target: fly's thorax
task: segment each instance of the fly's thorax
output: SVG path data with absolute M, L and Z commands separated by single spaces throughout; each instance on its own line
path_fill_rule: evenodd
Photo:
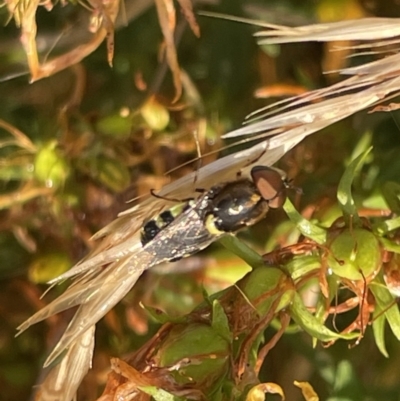
M 140 236 L 142 245 L 143 246 L 155 238 L 162 230 L 173 222 L 176 218 L 178 216 L 183 213 L 191 207 L 192 207 L 194 201 L 192 199 L 188 202 L 176 205 L 171 208 L 164 211 L 154 218 L 146 222 L 142 227 Z
M 226 233 L 233 233 L 247 226 L 254 224 L 264 218 L 269 208 L 268 203 L 259 193 L 254 183 L 247 179 L 243 179 L 217 187 L 213 187 L 209 192 L 209 207 L 206 214 L 205 225 L 209 232 L 214 235 L 220 235 Z

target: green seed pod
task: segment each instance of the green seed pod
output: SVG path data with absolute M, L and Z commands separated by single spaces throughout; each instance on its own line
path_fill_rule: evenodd
M 285 307 L 290 303 L 293 296 L 293 289 L 288 285 L 289 278 L 279 269 L 271 267 L 259 268 L 254 270 L 250 273 L 244 286 L 243 291 L 246 296 L 252 303 L 256 302 L 255 307 L 260 315 L 266 314 L 269 310 L 273 302 L 277 297 L 281 297 L 281 301 L 277 309 L 279 310 Z
M 187 363 L 176 373 L 175 379 L 183 384 L 195 382 L 197 385 L 206 386 L 201 388 L 208 388 L 212 383 L 220 378 L 226 371 L 229 360 L 230 345 L 228 341 L 223 338 L 210 326 L 206 324 L 197 323 L 193 323 L 189 325 L 176 325 L 170 332 L 168 337 L 158 351 L 159 366 L 170 366 L 186 359 Z
M 377 274 L 381 266 L 382 258 L 380 244 L 376 236 L 371 232 L 365 229 L 356 228 L 351 230 L 347 229 L 334 238 L 330 246 L 330 251 L 328 257 L 328 265 L 337 276 L 353 280 L 361 280 L 373 277 Z
M 36 179 L 50 188 L 53 187 L 57 188 L 63 185 L 70 172 L 69 166 L 63 154 L 56 148 L 57 144 L 54 140 L 41 148 L 36 155 L 34 163 L 34 172 Z

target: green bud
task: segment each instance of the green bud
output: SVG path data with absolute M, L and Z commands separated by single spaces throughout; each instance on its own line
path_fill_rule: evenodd
M 182 383 L 207 383 L 207 387 L 221 376 L 226 370 L 226 365 L 229 361 L 230 347 L 230 343 L 223 338 L 210 326 L 206 324 L 197 323 L 193 323 L 189 325 L 176 325 L 170 332 L 168 337 L 159 350 L 158 355 L 160 362 L 160 366 L 172 366 L 180 361 L 187 360 L 187 364 L 181 367 L 176 374 L 176 380 Z
M 168 110 L 162 105 L 153 97 L 152 97 L 143 105 L 140 111 L 143 118 L 150 128 L 157 131 L 161 131 L 166 128 L 169 122 L 170 118 Z
M 56 141 L 52 141 L 41 148 L 36 155 L 34 163 L 34 172 L 36 179 L 50 188 L 54 187 L 57 188 L 63 185 L 70 172 L 69 166 L 63 154 L 58 150 Z
M 337 276 L 353 280 L 360 280 L 375 276 L 380 268 L 382 258 L 380 244 L 376 236 L 371 232 L 365 229 L 357 229 L 347 229 L 338 235 L 331 243 L 328 258 L 329 266 Z

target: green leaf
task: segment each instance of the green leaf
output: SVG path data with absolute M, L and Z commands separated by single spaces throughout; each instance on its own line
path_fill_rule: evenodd
M 382 194 L 391 211 L 397 214 L 400 214 L 400 184 L 395 182 L 390 181 L 386 182 L 382 185 Z
M 373 320 L 372 327 L 375 340 L 375 342 L 379 350 L 385 357 L 389 357 L 388 353 L 386 349 L 384 333 L 385 333 L 385 324 L 386 320 L 385 316 L 380 308 L 376 306 L 373 315 Z
M 384 314 L 388 322 L 391 329 L 398 340 L 400 340 L 400 313 L 396 303 L 394 301 L 394 297 L 387 288 L 381 273 L 373 281 L 369 286 L 375 298 L 376 303 L 378 307 L 381 311 L 385 311 Z
M 255 268 L 258 266 L 263 266 L 264 264 L 262 257 L 256 252 L 241 241 L 235 236 L 231 235 L 227 235 L 229 236 L 222 237 L 219 241 L 222 245 L 232 252 L 238 256 L 252 267 Z
M 102 134 L 107 135 L 124 138 L 129 136 L 132 128 L 132 122 L 130 118 L 122 116 L 118 114 L 114 114 L 112 115 L 106 116 L 102 118 L 97 122 L 96 126 L 97 130 L 101 132 Z
M 380 235 L 384 235 L 390 232 L 399 228 L 400 226 L 400 217 L 396 217 L 396 218 L 385 220 L 386 221 L 380 223 L 374 227 L 374 231 L 375 229 Z
M 349 361 L 346 360 L 342 360 L 338 363 L 335 376 L 334 391 L 337 392 L 345 390 L 354 383 L 357 379 L 356 374 L 353 367 Z
M 383 246 L 386 251 L 392 252 L 398 254 L 400 254 L 400 245 L 388 239 L 384 238 L 379 238 L 379 240 Z
M 351 154 L 350 161 L 347 160 L 348 164 L 349 163 L 358 157 L 366 152 L 369 152 L 371 147 L 372 141 L 372 132 L 370 131 L 366 131 L 357 143 Z
M 359 336 L 359 333 L 350 333 L 344 334 L 336 333 L 332 331 L 325 326 L 313 315 L 308 311 L 303 302 L 299 294 L 295 293 L 293 298 L 293 302 L 290 308 L 290 312 L 291 316 L 296 323 L 305 331 L 313 337 L 321 341 L 328 342 L 333 340 L 342 339 L 348 340 L 356 338 Z
M 162 324 L 169 323 L 184 323 L 186 322 L 185 317 L 172 317 L 159 309 L 141 304 L 142 306 L 150 315 L 155 321 Z
M 393 333 L 399 341 L 400 339 L 400 313 L 397 304 L 392 302 L 389 308 L 385 313 L 385 315 L 388 321 L 390 327 Z
M 151 395 L 154 399 L 156 401 L 178 401 L 183 400 L 183 398 L 175 396 L 172 394 L 162 389 L 157 388 L 152 386 L 146 387 L 139 386 L 139 389 L 143 391 L 145 393 Z
M 337 295 L 339 291 L 340 282 L 335 274 L 326 275 L 326 279 L 328 288 L 328 300 L 320 293 L 318 297 L 315 309 L 315 316 L 317 320 L 322 321 L 326 316 L 327 311 L 332 301 Z
M 31 179 L 33 175 L 32 171 L 28 169 L 26 165 L 3 165 L 0 169 L 0 180 L 6 181 L 17 180 L 15 181 L 23 180 L 27 180 Z M 8 162 L 6 161 L 3 163 L 5 164 Z
M 321 268 L 321 257 L 317 255 L 304 255 L 302 256 L 295 257 L 285 265 L 285 269 L 290 275 L 294 281 L 295 281 L 303 277 L 312 271 L 316 270 Z
M 296 226 L 297 228 L 304 236 L 313 240 L 319 244 L 323 244 L 326 242 L 326 238 L 327 234 L 326 230 L 312 223 L 303 217 L 295 208 L 291 202 L 288 197 L 283 207 L 289 218 Z
M 244 294 L 252 305 L 253 303 L 258 313 L 262 316 L 268 313 L 274 301 L 277 297 L 281 297 L 277 310 L 285 307 L 292 301 L 292 287 L 289 287 L 287 284 L 290 279 L 280 269 L 271 267 L 265 267 L 254 270 L 246 277 L 246 281 L 242 289 Z
M 364 163 L 367 156 L 373 148 L 371 147 L 355 159 L 349 164 L 344 173 L 341 179 L 338 187 L 337 198 L 342 210 L 343 215 L 347 225 L 353 224 L 359 224 L 361 223 L 358 215 L 354 200 L 352 196 L 352 184 L 355 177 L 357 173 Z
M 218 300 L 214 300 L 212 305 L 213 309 L 212 318 L 212 324 L 211 322 L 212 327 L 218 335 L 219 335 L 224 339 L 230 343 L 232 342 L 232 334 L 229 327 L 229 322 L 227 317 L 223 308 Z
M 214 294 L 210 296 L 207 291 L 205 287 L 202 287 L 202 295 L 204 299 L 204 302 L 210 306 L 211 308 L 212 304 L 212 300 L 214 299 L 213 295 L 215 296 L 219 296 L 216 294 Z

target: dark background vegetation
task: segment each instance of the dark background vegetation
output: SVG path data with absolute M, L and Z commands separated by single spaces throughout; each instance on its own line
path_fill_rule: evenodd
M 71 316 L 71 311 L 31 329 L 14 339 L 15 327 L 63 290 L 63 286 L 56 287 L 43 301 L 39 297 L 46 288 L 44 283 L 81 259 L 93 245 L 89 237 L 115 218 L 117 213 L 127 208 L 127 201 L 199 167 L 197 162 L 165 175 L 167 171 L 197 156 L 193 128 L 202 122 L 206 128 L 197 139 L 203 153 L 221 148 L 220 135 L 239 126 L 247 114 L 279 98 L 255 99 L 254 92 L 265 93 L 276 83 L 278 92 L 285 92 L 285 85 L 295 85 L 298 90 L 308 90 L 330 84 L 340 78 L 335 74 L 323 75 L 322 71 L 346 65 L 342 54 L 329 54 L 327 44 L 312 43 L 259 48 L 252 37 L 256 27 L 198 16 L 201 33 L 199 40 L 192 34 L 178 12 L 178 58 L 186 76 L 184 96 L 172 105 L 174 90 L 168 68 L 158 60 L 162 38 L 155 9 L 151 5 L 145 12 L 118 26 L 115 35 L 115 55 L 113 69 L 108 66 L 104 44 L 79 64 L 46 79 L 30 84 L 24 54 L 18 40 L 19 32 L 3 6 L 0 11 L 3 26 L 0 32 L 0 119 L 21 131 L 34 144 L 30 150 L 22 146 L 7 129 L 0 128 L 0 287 L 0 399 L 7 401 L 27 400 L 38 377 L 45 354 L 54 344 Z M 361 344 L 351 349 L 342 341 L 329 348 L 313 348 L 309 336 L 301 333 L 285 335 L 268 357 L 262 371 L 263 381 L 275 382 L 282 386 L 289 400 L 301 400 L 300 392 L 292 386 L 294 380 L 311 382 L 321 399 L 376 400 L 399 400 L 399 378 L 400 348 L 393 336 L 388 335 L 389 360 L 380 354 L 368 329 Z M 191 263 L 205 268 L 182 274 L 159 275 L 153 272 L 145 274 L 128 297 L 99 323 L 94 367 L 83 386 L 83 399 L 94 399 L 104 384 L 110 356 L 121 356 L 135 349 L 155 332 L 156 326 L 137 305 L 138 299 L 177 315 L 188 313 L 202 298 L 202 286 L 215 291 L 234 282 L 246 270 L 242 263 L 216 245 L 204 253 L 181 262 L 182 268 Z M 382 115 L 361 113 L 311 136 L 283 158 L 279 164 L 305 193 L 296 201 L 299 209 L 320 204 L 327 199 L 334 199 L 337 185 L 347 160 L 360 137 L 368 131 L 373 133 L 374 152 L 379 180 L 399 180 L 400 116 L 394 112 Z M 400 14 L 396 1 L 315 0 L 291 1 L 222 0 L 207 3 L 197 2 L 197 8 L 253 18 L 264 18 L 273 23 L 295 25 L 373 15 L 394 17 Z M 49 43 L 72 26 L 79 12 L 80 5 L 57 6 L 50 13 L 41 8 L 37 13 L 38 37 Z M 242 235 L 247 238 L 256 233 L 266 241 L 273 228 L 286 218 L 282 212 L 274 212 L 268 220 Z M 41 52 L 42 57 L 62 51 L 61 45 Z M 79 37 L 74 39 L 64 46 L 77 46 Z M 132 117 L 128 123 L 123 117 L 127 111 Z M 215 155 L 206 157 L 204 163 L 214 160 Z M 155 95 L 143 107 L 151 91 Z M 255 245 L 261 249 L 266 245 L 260 241 Z

